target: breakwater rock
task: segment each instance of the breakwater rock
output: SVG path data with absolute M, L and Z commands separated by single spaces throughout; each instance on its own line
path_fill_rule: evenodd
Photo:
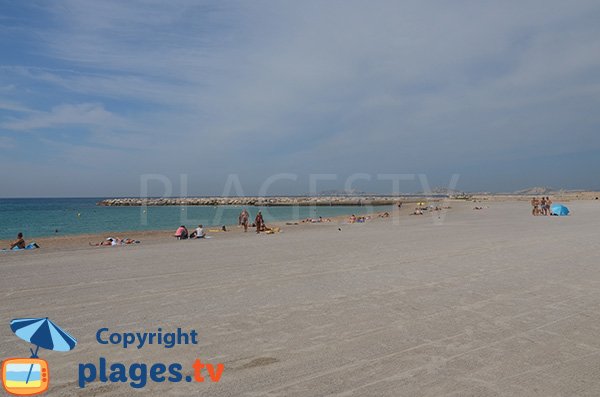
M 417 202 L 426 198 L 408 197 L 373 196 L 367 197 L 325 197 L 321 196 L 313 197 L 308 196 L 306 197 L 223 197 L 169 198 L 122 198 L 106 199 L 99 202 L 98 205 L 103 206 L 297 206 L 360 206 L 371 205 L 375 206 L 388 205 L 392 205 L 402 202 Z

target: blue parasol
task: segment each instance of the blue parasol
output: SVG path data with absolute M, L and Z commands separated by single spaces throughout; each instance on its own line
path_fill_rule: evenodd
M 565 216 L 569 215 L 569 210 L 566 206 L 559 204 L 555 204 L 551 206 L 551 213 L 552 215 Z
M 32 354 L 31 358 L 38 358 L 37 354 L 40 347 L 45 349 L 64 352 L 74 349 L 77 343 L 76 339 L 64 331 L 47 318 L 23 318 L 12 320 L 10 324 L 11 330 L 20 338 L 35 345 L 37 350 L 30 349 Z M 28 383 L 33 366 L 32 363 L 27 378 L 26 383 Z

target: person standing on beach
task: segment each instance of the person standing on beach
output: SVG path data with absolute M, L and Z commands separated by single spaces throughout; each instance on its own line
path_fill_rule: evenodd
M 539 202 L 537 198 L 535 197 L 533 197 L 531 201 L 532 209 L 532 215 L 536 216 L 537 214 L 538 216 L 538 208 Z
M 244 232 L 247 232 L 249 220 L 249 215 L 248 211 L 244 208 L 239 217 L 239 224 L 243 226 L 244 228 Z
M 542 197 L 540 203 L 541 215 L 547 215 L 546 202 L 546 198 L 544 197 Z
M 548 216 L 552 215 L 551 211 L 551 207 L 552 201 L 549 197 L 546 197 L 546 215 Z
M 263 231 L 264 221 L 261 211 L 258 211 L 258 212 L 255 219 L 256 231 L 257 235 L 259 233 L 262 229 Z

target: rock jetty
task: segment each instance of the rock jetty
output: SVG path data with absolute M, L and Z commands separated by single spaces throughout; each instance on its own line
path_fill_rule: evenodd
M 100 206 L 363 206 L 370 205 L 374 206 L 391 205 L 401 202 L 417 202 L 425 198 L 407 197 L 376 196 L 362 197 L 342 197 L 332 196 L 328 197 L 320 196 L 308 196 L 306 197 L 212 197 L 178 198 L 123 198 L 105 199 L 96 204 Z

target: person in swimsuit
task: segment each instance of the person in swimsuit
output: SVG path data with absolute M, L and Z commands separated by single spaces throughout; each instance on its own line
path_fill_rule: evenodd
M 256 231 L 257 234 L 261 232 L 260 231 L 264 229 L 264 220 L 261 212 L 260 210 L 257 214 L 255 219 Z
M 547 215 L 546 202 L 546 198 L 544 197 L 542 197 L 540 203 L 540 209 L 541 215 Z
M 21 232 L 19 232 L 17 236 L 17 240 L 10 244 L 10 249 L 12 249 L 16 247 L 20 249 L 25 249 L 26 246 L 25 241 Z
M 535 197 L 533 197 L 531 201 L 532 209 L 532 215 L 534 215 L 534 216 L 538 215 L 538 208 L 539 202 L 537 198 Z
M 244 228 L 244 232 L 247 232 L 249 221 L 249 214 L 247 210 L 245 209 L 244 208 L 239 217 L 240 225 L 242 225 Z

